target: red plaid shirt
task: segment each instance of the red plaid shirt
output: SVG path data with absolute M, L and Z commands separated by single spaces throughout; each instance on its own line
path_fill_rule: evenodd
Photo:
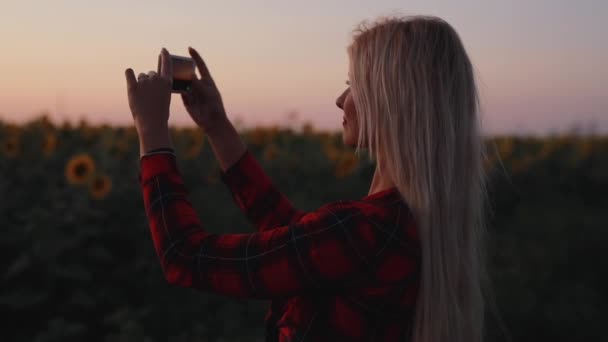
M 258 231 L 253 233 L 231 234 L 215 234 L 207 231 L 188 199 L 188 193 L 177 166 L 175 155 L 171 153 L 159 153 L 143 156 L 140 161 L 139 181 L 154 246 L 167 281 L 171 284 L 230 296 L 272 300 L 266 315 L 266 341 L 403 341 L 409 339 L 418 287 L 420 264 L 420 246 L 415 225 L 409 210 L 395 187 L 355 200 L 333 202 L 307 213 L 295 208 L 275 186 L 248 150 L 234 165 L 220 175 L 238 205 Z

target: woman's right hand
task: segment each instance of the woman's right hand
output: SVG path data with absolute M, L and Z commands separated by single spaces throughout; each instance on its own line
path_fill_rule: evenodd
M 189 47 L 189 52 L 195 63 L 200 74 L 201 78 L 196 77 L 192 82 L 191 92 L 181 94 L 183 102 L 189 114 L 195 122 L 207 132 L 211 130 L 216 126 L 223 123 L 227 120 L 226 114 L 220 94 L 204 62 L 198 53 L 194 48 Z

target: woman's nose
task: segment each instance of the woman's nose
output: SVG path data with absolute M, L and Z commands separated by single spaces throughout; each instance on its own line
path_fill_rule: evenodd
M 341 109 L 343 109 L 344 95 L 346 93 L 341 94 L 336 100 L 336 105 Z

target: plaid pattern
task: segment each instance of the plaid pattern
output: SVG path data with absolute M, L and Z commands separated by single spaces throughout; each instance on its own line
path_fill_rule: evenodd
M 230 296 L 272 300 L 266 316 L 266 341 L 408 341 L 418 288 L 420 261 L 420 246 L 416 229 L 409 211 L 396 187 L 355 200 L 333 202 L 307 213 L 297 209 L 280 193 L 248 150 L 220 177 L 230 190 L 236 202 L 256 228 L 257 232 L 238 234 L 215 234 L 207 231 L 191 205 L 173 153 L 156 153 L 143 156 L 140 161 L 139 181 L 154 246 L 167 281 L 172 284 Z

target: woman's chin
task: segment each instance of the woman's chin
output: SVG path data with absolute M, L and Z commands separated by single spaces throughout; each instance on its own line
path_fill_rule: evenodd
M 342 135 L 343 139 L 343 144 L 346 146 L 353 146 L 353 142 L 352 141 L 348 135 L 344 130 Z

